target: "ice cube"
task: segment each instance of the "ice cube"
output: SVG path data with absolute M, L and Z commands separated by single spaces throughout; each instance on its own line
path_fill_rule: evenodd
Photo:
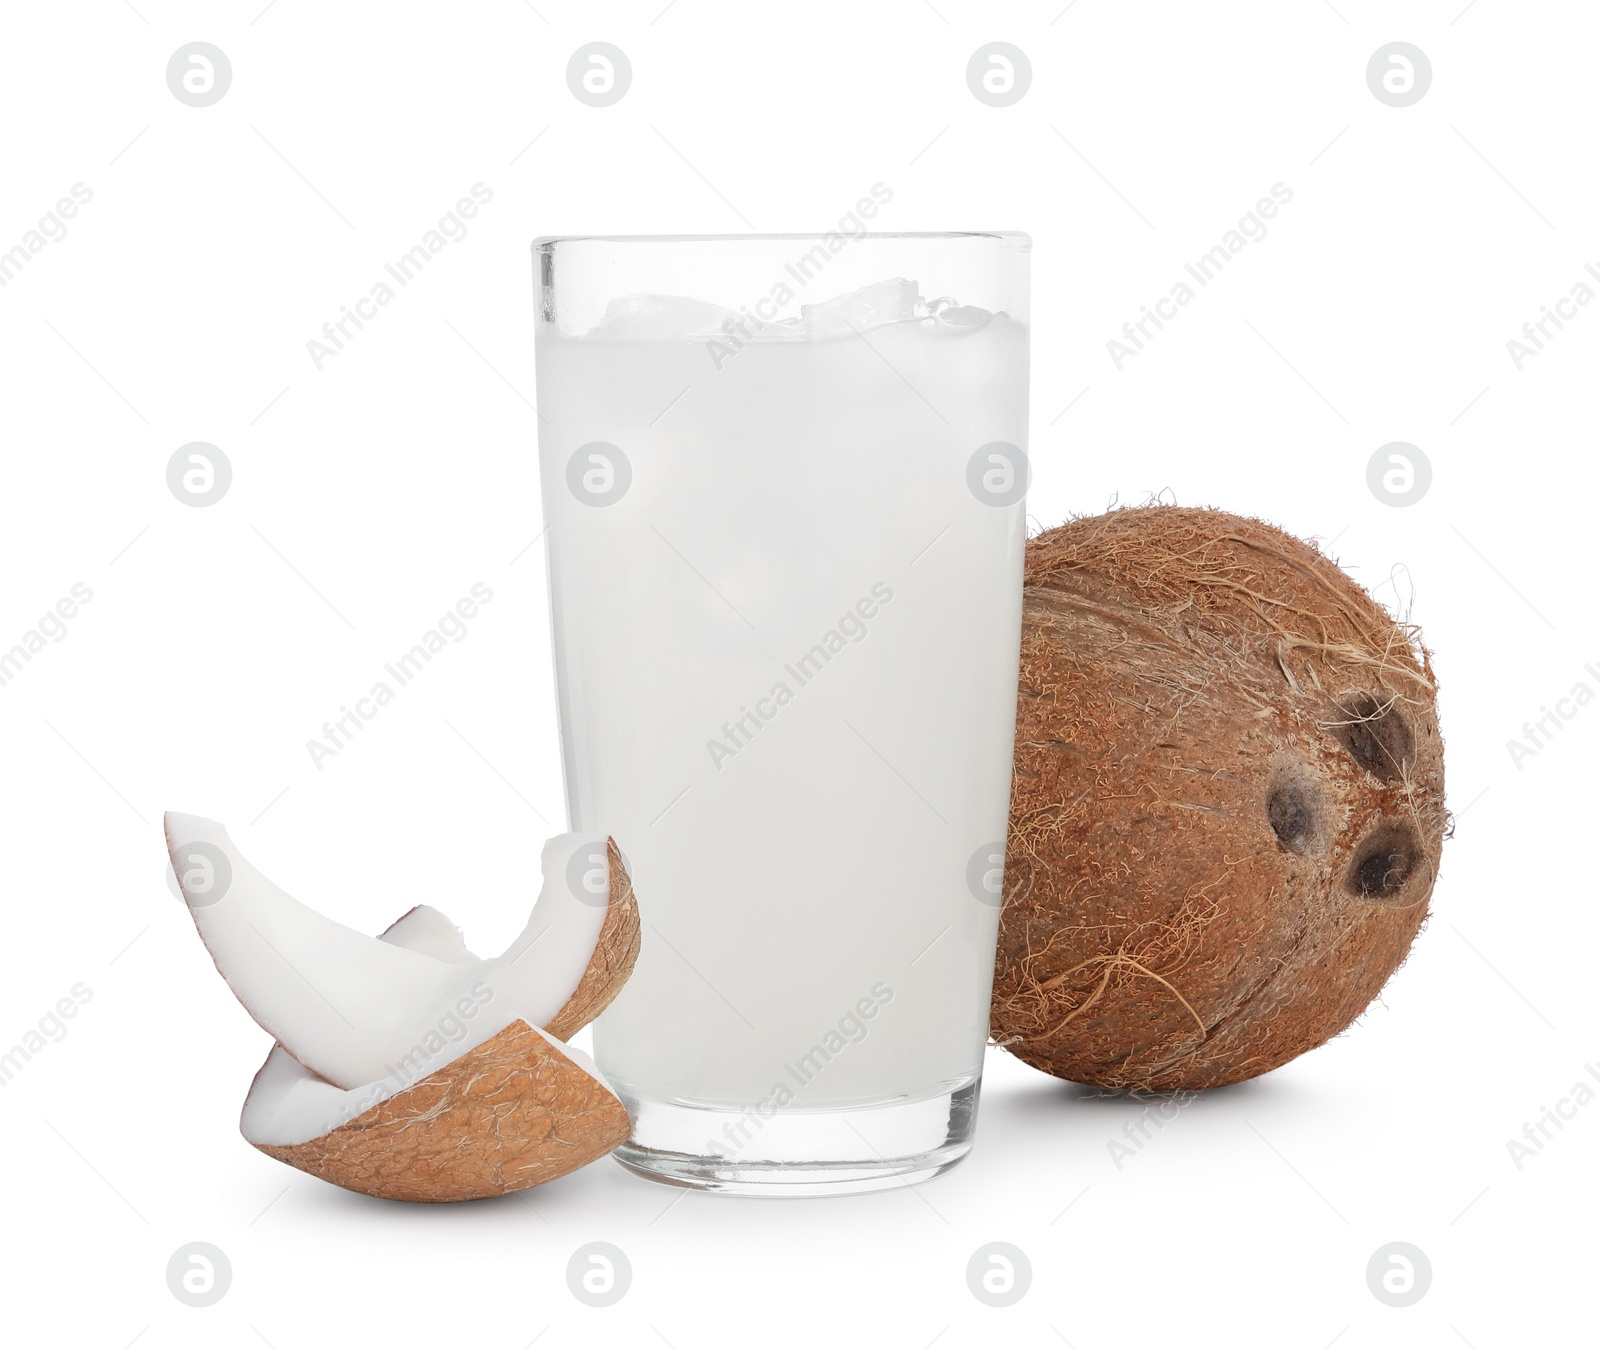
M 599 325 L 585 336 L 604 340 L 653 341 L 722 335 L 728 322 L 738 322 L 741 317 L 737 312 L 712 303 L 681 296 L 636 293 L 611 300 Z
M 866 286 L 848 295 L 838 296 L 815 305 L 801 305 L 801 326 L 807 337 L 820 338 L 847 336 L 888 324 L 903 322 L 917 318 L 920 299 L 918 283 L 904 278 L 894 278 Z

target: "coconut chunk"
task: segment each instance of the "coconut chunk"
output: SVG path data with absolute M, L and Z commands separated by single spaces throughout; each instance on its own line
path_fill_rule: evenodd
M 445 916 L 425 907 L 403 916 L 398 925 L 417 937 L 415 944 L 383 941 L 328 919 L 282 891 L 239 854 L 221 824 L 198 817 L 169 812 L 164 821 L 174 869 L 200 936 L 240 1002 L 289 1054 L 332 1086 L 349 1091 L 392 1079 L 398 1082 L 450 1044 L 462 1054 L 516 1020 L 537 1028 L 553 1023 L 570 1034 L 612 1000 L 632 969 L 639 942 L 636 903 L 615 841 L 574 834 L 553 837 L 543 849 L 543 888 L 525 929 L 501 956 L 476 961 Z M 466 1021 L 472 1028 L 459 1043 L 452 1030 Z
M 345 1092 L 319 1079 L 280 1048 L 275 1048 L 253 1083 L 240 1124 L 246 1139 L 267 1155 L 344 1188 L 388 1199 L 436 1203 L 484 1198 L 522 1189 L 563 1176 L 605 1155 L 627 1138 L 631 1126 L 625 1109 L 585 1056 L 519 1019 L 456 1059 L 397 1092 L 371 1102 L 368 1089 Z M 346 1118 L 329 1130 L 320 1127 L 341 1114 Z M 317 1129 L 312 1138 L 297 1139 L 308 1127 Z
M 346 1091 L 323 1079 L 276 1045 L 254 1079 L 241 1114 L 241 1135 L 261 1152 L 343 1188 L 390 1199 L 439 1202 L 490 1197 L 555 1179 L 607 1154 L 628 1136 L 626 1111 L 587 1055 L 540 1030 L 532 1039 L 520 1020 L 464 1054 L 451 1041 L 400 1076 Z M 382 933 L 380 941 L 458 964 L 476 962 L 457 928 L 438 909 L 418 905 Z M 627 929 L 614 911 L 608 913 L 596 951 L 612 953 L 616 944 L 605 937 L 607 929 Z M 619 870 L 634 920 L 632 945 L 637 950 L 637 917 L 625 871 Z M 579 989 L 601 965 L 592 961 Z
M 304 1066 L 280 1046 L 274 1046 L 252 1083 L 241 1114 L 241 1132 L 247 1141 L 266 1151 L 299 1148 L 352 1123 L 379 1105 L 393 1101 L 427 1078 L 474 1071 L 473 1051 L 462 1052 L 465 1036 L 453 1026 L 448 1039 L 438 1048 L 384 1080 L 348 1090 L 337 1087 Z M 469 963 L 477 960 L 465 946 L 458 929 L 442 912 L 425 905 L 409 911 L 380 935 L 379 942 Z M 563 1045 L 547 1031 L 540 1033 L 553 1049 L 610 1092 L 591 1059 L 577 1048 Z M 391 1109 L 398 1114 L 408 1109 L 403 1103 Z M 294 1156 L 309 1159 L 309 1151 Z
M 614 840 L 607 838 L 606 847 L 609 899 L 601 929 L 579 984 L 545 1029 L 563 1042 L 593 1020 L 617 997 L 633 970 L 640 949 L 641 937 L 637 905 L 631 879 Z

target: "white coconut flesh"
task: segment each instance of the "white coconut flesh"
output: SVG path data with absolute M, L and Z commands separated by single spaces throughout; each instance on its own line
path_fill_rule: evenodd
M 448 963 L 467 964 L 480 959 L 468 949 L 460 929 L 438 910 L 426 905 L 419 905 L 410 910 L 380 935 L 382 940 Z
M 403 916 L 386 942 L 343 925 L 294 900 L 239 855 L 221 824 L 199 817 L 168 812 L 164 822 L 174 869 L 200 936 L 241 1004 L 287 1053 L 334 1090 L 372 1093 L 373 1086 L 414 1082 L 420 1065 L 448 1063 L 520 1019 L 537 1030 L 549 1023 L 576 991 L 596 950 L 612 897 L 605 836 L 566 834 L 549 839 L 543 851 L 544 884 L 526 927 L 500 957 L 475 960 L 445 916 L 425 907 Z M 286 1072 L 269 1062 L 262 1070 L 273 1084 Z M 579 854 L 589 861 L 580 870 L 568 864 Z
M 260 1146 L 292 1146 L 319 1139 L 461 1056 L 466 1044 L 451 1042 L 409 1067 L 403 1076 L 347 1090 L 325 1081 L 276 1045 L 254 1079 L 241 1113 L 240 1132 L 249 1143 Z M 454 925 L 436 909 L 419 905 L 383 933 L 381 941 L 459 963 L 475 961 Z M 534 1027 L 544 1039 L 607 1090 L 612 1091 L 587 1055 Z

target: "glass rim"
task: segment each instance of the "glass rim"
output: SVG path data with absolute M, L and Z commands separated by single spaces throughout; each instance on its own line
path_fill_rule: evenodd
M 848 233 L 835 230 L 797 233 L 690 234 L 632 235 L 591 235 L 579 234 L 538 236 L 531 242 L 534 252 L 547 252 L 559 246 L 582 244 L 642 245 L 755 244 L 816 242 L 838 236 L 855 243 L 870 241 L 931 242 L 987 241 L 1025 251 L 1031 248 L 1032 237 L 1024 231 L 871 231 Z

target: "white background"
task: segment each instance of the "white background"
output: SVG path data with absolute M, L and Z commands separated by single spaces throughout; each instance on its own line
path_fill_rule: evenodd
M 1506 742 L 1600 663 L 1593 594 L 1596 305 L 1517 371 L 1505 344 L 1600 261 L 1600 202 L 1593 175 L 1600 28 L 1588 5 L 1300 0 L 1218 5 L 953 0 L 784 4 L 484 0 L 453 6 L 90 0 L 4 8 L 0 250 L 15 244 L 79 181 L 94 199 L 0 291 L 0 426 L 4 447 L 0 646 L 10 646 L 79 581 L 94 598 L 0 693 L 7 938 L 0 961 L 0 1042 L 21 1038 L 79 981 L 93 998 L 3 1089 L 7 1341 L 109 1347 L 388 1344 L 708 1346 L 1517 1346 L 1592 1341 L 1596 1103 L 1517 1169 L 1506 1145 L 1600 1060 L 1593 996 L 1595 705 L 1517 768 Z M 1031 513 L 1041 524 L 1154 494 L 1256 514 L 1323 541 L 1355 575 L 1416 620 L 1437 657 L 1455 829 L 1424 934 L 1382 999 L 1348 1035 L 1267 1077 L 1193 1103 L 1119 1170 L 1106 1145 L 1141 1108 L 1057 1083 L 991 1050 L 977 1148 L 956 1171 L 924 1187 L 821 1202 L 735 1200 L 664 1190 L 604 1162 L 524 1197 L 451 1208 L 397 1206 L 344 1193 L 267 1160 L 238 1138 L 236 1111 L 267 1043 L 220 982 L 163 878 L 162 809 L 215 815 L 268 875 L 349 924 L 375 932 L 418 901 L 443 906 L 480 950 L 500 947 L 525 920 L 542 839 L 562 818 L 539 530 L 528 243 L 538 233 L 825 230 L 877 181 L 894 189 L 877 229 L 1024 228 L 1035 237 Z M 305 744 L 478 581 L 495 593 L 470 630 L 320 771 Z M 1119 372 L 1105 345 L 1279 181 L 1295 194 L 1268 232 Z M 305 346 L 478 181 L 495 194 L 469 231 L 318 372 Z M 205 510 L 178 503 L 164 481 L 172 451 L 194 439 L 220 445 L 234 467 L 228 495 Z M 227 1297 L 198 1311 L 167 1292 L 166 1259 L 191 1239 L 221 1246 L 234 1267 Z M 568 1293 L 567 1257 L 592 1239 L 626 1251 L 634 1282 L 619 1304 L 593 1310 Z M 1029 1254 L 1033 1288 L 1012 1308 L 989 1309 L 968 1293 L 967 1258 L 995 1239 Z M 591 39 L 620 45 L 634 66 L 627 96 L 598 110 L 568 92 L 566 60 Z M 965 85 L 967 58 L 992 39 L 1028 53 L 1033 86 L 1009 109 L 982 105 Z M 1368 1292 L 1368 1257 L 1395 1239 L 1428 1253 L 1433 1286 L 1414 1307 L 1391 1309 Z M 185 107 L 166 87 L 168 56 L 195 39 L 229 54 L 233 84 L 213 107 Z M 1420 45 L 1434 68 L 1426 97 L 1394 109 L 1368 91 L 1367 58 L 1393 39 Z M 1434 482 L 1418 505 L 1392 508 L 1367 489 L 1367 460 L 1394 439 L 1423 448 Z

